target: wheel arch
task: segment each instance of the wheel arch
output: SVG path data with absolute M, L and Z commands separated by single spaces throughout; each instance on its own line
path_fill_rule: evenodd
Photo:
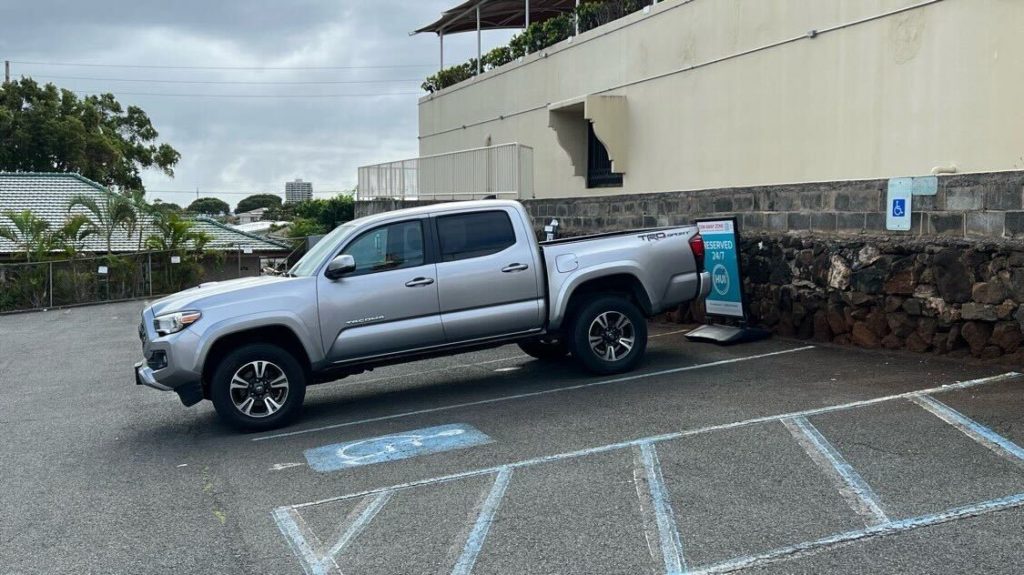
M 596 295 L 617 295 L 630 301 L 640 309 L 644 315 L 650 317 L 654 312 L 651 299 L 639 278 L 633 273 L 622 271 L 584 280 L 575 285 L 564 301 L 562 312 L 559 316 L 561 319 L 560 326 L 569 324 L 576 310 L 589 298 Z
M 204 397 L 210 399 L 210 381 L 221 360 L 234 350 L 243 345 L 257 343 L 274 345 L 280 347 L 294 356 L 306 373 L 308 381 L 311 377 L 311 363 L 309 355 L 296 333 L 288 326 L 281 324 L 271 324 L 245 329 L 224 334 L 216 338 L 205 355 L 201 372 L 201 379 Z

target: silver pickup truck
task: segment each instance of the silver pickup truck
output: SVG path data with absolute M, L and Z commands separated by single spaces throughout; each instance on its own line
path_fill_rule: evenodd
M 244 430 L 266 430 L 285 425 L 299 414 L 307 385 L 330 381 L 383 365 L 513 343 L 535 358 L 552 361 L 571 355 L 587 370 L 601 375 L 632 370 L 642 358 L 647 344 L 647 317 L 708 294 L 711 280 L 703 268 L 703 242 L 694 226 L 639 230 L 537 243 L 527 211 L 519 202 L 489 200 L 433 205 L 365 217 L 340 226 L 323 238 L 283 276 L 266 276 L 205 284 L 158 300 L 143 310 L 139 331 L 145 359 L 134 367 L 136 383 L 177 393 L 186 406 L 209 398 L 224 421 Z

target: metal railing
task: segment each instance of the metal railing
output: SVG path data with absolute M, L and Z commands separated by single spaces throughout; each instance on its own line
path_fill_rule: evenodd
M 511 143 L 359 167 L 356 200 L 387 199 L 416 200 L 456 200 L 477 199 L 489 196 L 508 199 L 532 198 L 534 194 L 533 185 L 533 148 L 516 143 Z
M 145 298 L 173 293 L 205 281 L 216 281 L 261 274 L 261 269 L 254 269 L 251 262 L 243 263 L 243 251 L 210 251 L 203 254 L 175 252 L 143 252 L 36 262 L 0 263 L 0 313 L 23 311 Z M 285 260 L 284 256 L 259 262 L 273 265 L 278 260 Z

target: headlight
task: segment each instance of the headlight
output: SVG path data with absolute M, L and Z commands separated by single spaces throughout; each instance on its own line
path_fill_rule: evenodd
M 167 335 L 178 332 L 197 321 L 201 318 L 201 312 L 195 311 L 184 311 L 158 316 L 154 319 L 154 330 L 161 336 Z

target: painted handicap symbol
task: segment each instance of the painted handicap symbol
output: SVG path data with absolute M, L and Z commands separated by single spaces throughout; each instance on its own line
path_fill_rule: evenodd
M 904 217 L 906 214 L 906 199 L 894 199 L 892 206 L 892 217 Z
M 400 435 L 371 439 L 350 444 L 337 449 L 337 456 L 341 459 L 342 463 L 352 465 L 371 459 L 388 459 L 390 455 L 412 448 L 421 448 L 430 440 L 457 436 L 463 434 L 465 430 L 457 428 L 445 430 L 429 435 Z
M 392 434 L 326 445 L 306 450 L 305 454 L 307 462 L 313 470 L 320 472 L 336 471 L 366 465 L 380 464 L 418 456 L 465 448 L 490 443 L 494 440 L 468 424 L 449 424 L 426 428 L 410 430 Z

